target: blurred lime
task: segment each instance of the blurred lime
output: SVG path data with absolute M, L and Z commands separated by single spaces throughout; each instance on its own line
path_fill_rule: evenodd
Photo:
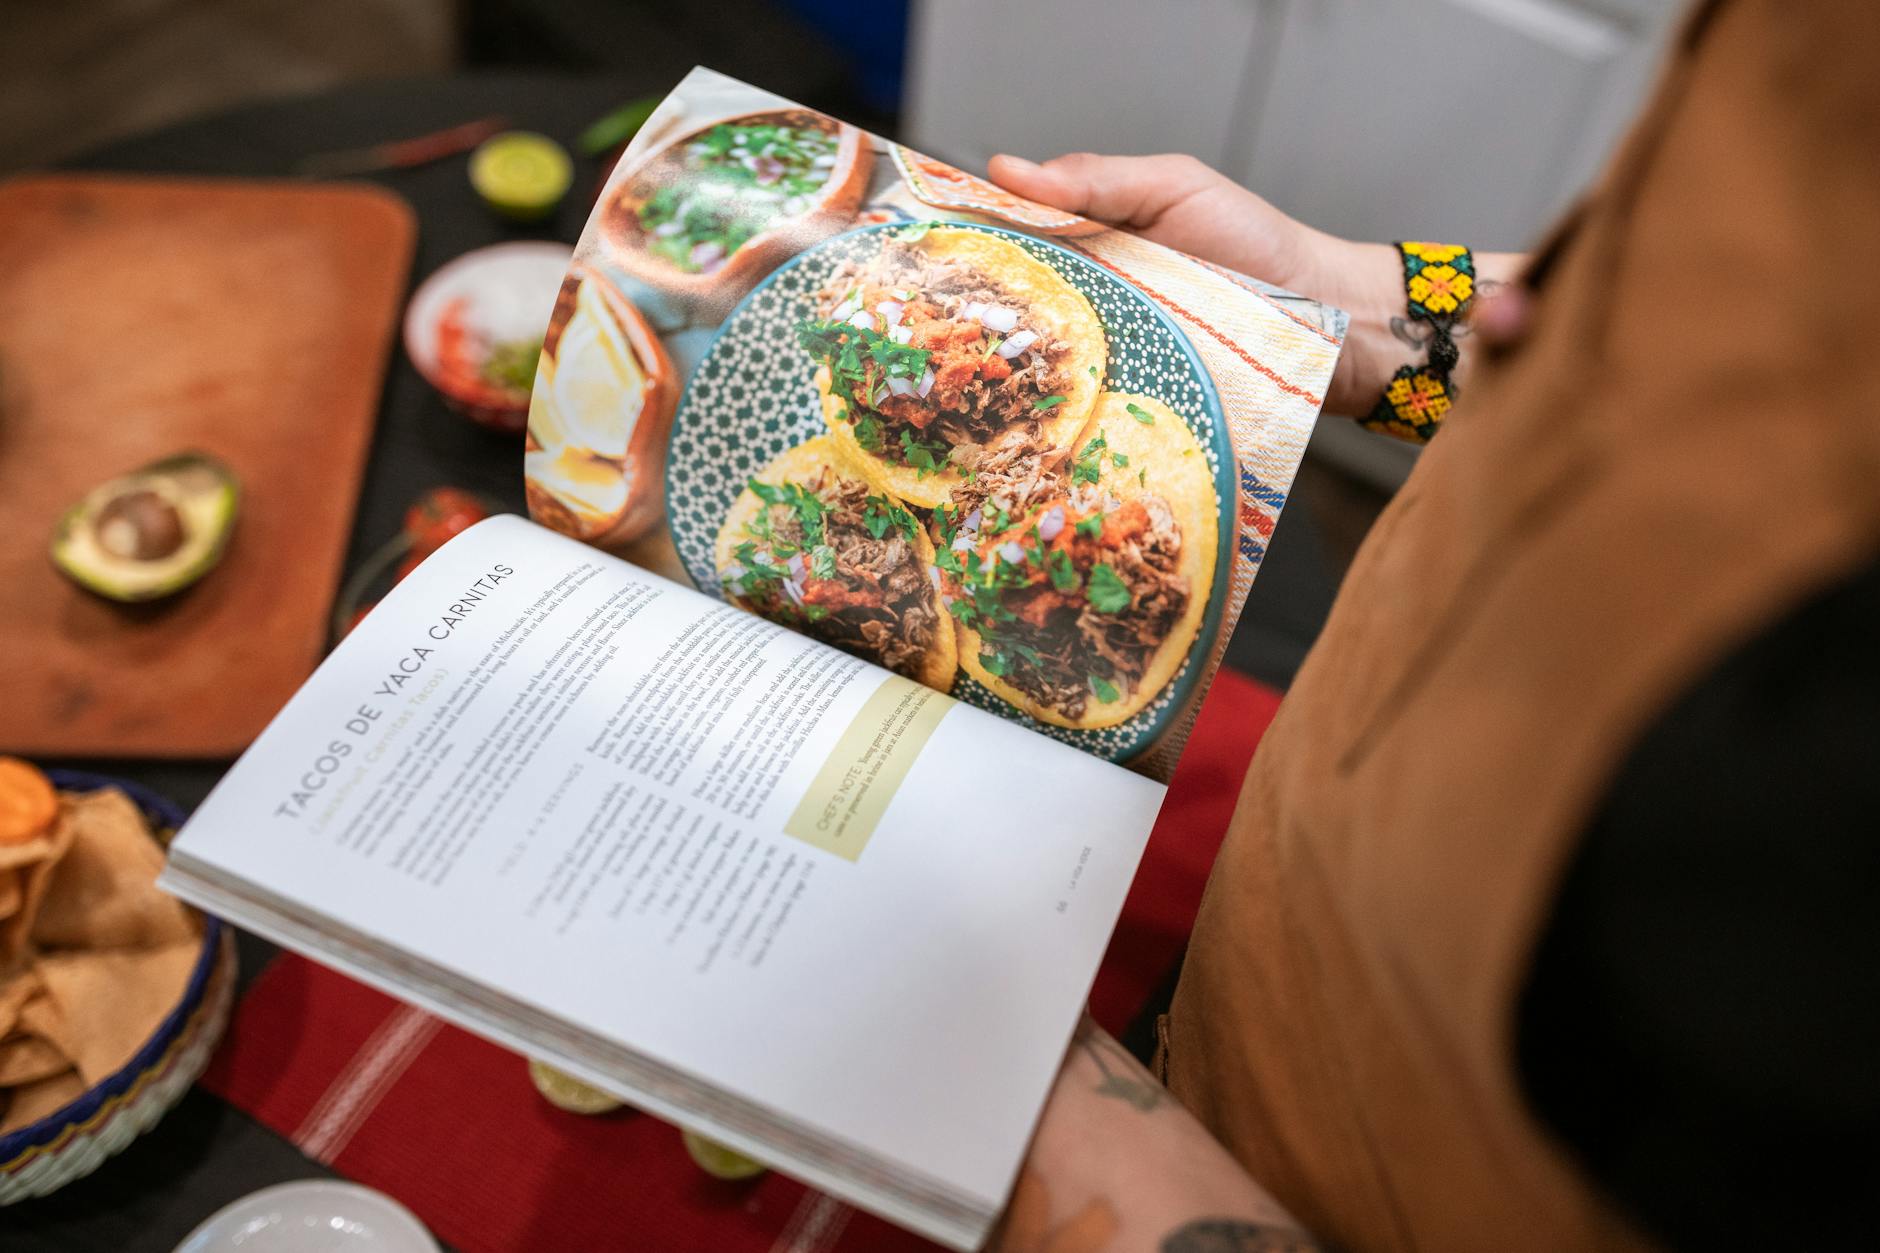
M 621 1108 L 623 1103 L 609 1094 L 536 1060 L 530 1060 L 528 1066 L 530 1077 L 538 1092 L 553 1105 L 569 1112 L 591 1115 L 605 1113 Z
M 688 1130 L 682 1130 L 682 1136 L 686 1149 L 695 1162 L 708 1174 L 723 1180 L 743 1180 L 764 1173 L 768 1167 L 735 1151 Z
M 567 152 L 551 138 L 532 132 L 514 131 L 500 134 L 485 141 L 472 154 L 469 170 L 471 183 L 490 208 L 509 218 L 526 221 L 546 217 L 560 202 L 572 182 L 572 162 Z

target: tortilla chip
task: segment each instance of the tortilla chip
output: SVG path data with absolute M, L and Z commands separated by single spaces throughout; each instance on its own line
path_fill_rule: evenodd
M 959 227 L 935 226 L 911 246 L 937 260 L 960 260 L 992 278 L 1026 306 L 1021 322 L 1074 346 L 1062 365 L 1068 380 L 1064 399 L 1042 423 L 1048 461 L 1066 456 L 1089 420 L 1107 364 L 1108 344 L 1102 322 L 1088 299 L 1055 270 L 1008 239 L 982 231 Z M 875 487 L 913 505 L 930 509 L 946 502 L 963 479 L 957 471 L 945 468 L 922 477 L 915 468 L 863 450 L 846 416 L 851 403 L 833 393 L 827 368 L 818 368 L 815 378 L 823 413 L 842 457 Z
M 1119 725 L 1146 708 L 1181 668 L 1209 607 L 1219 548 L 1219 502 L 1209 464 L 1187 423 L 1158 399 L 1119 393 L 1104 393 L 1099 399 L 1089 427 L 1078 447 L 1102 432 L 1110 453 L 1128 457 L 1127 470 L 1106 470 L 1102 485 L 1120 500 L 1155 494 L 1168 503 L 1181 529 L 1182 543 L 1179 567 L 1190 592 L 1186 610 L 1154 653 L 1136 686 L 1114 702 L 1087 701 L 1084 714 L 1074 720 L 1038 702 L 1007 681 L 990 673 L 979 659 L 981 647 L 978 631 L 959 626 L 961 664 L 974 679 L 1015 707 L 1041 721 L 1078 730 Z M 1146 424 L 1129 411 L 1131 404 L 1154 417 Z
M 13 1089 L 10 1100 L 0 1121 L 0 1136 L 25 1127 L 57 1112 L 84 1094 L 89 1086 L 75 1072 L 68 1070 L 59 1075 Z
M 70 847 L 53 868 L 29 931 L 34 942 L 43 949 L 150 948 L 195 938 L 197 925 L 184 904 L 156 888 L 155 881 L 165 857 L 138 808 L 116 787 L 64 797 L 64 810 L 72 829 Z
M 815 437 L 784 452 L 755 477 L 761 482 L 777 486 L 792 482 L 805 485 L 815 482 L 825 468 L 833 470 L 840 479 L 867 481 L 840 459 L 832 436 Z M 958 652 L 952 615 L 939 609 L 934 642 L 922 658 L 919 673 L 909 677 L 941 692 L 949 691 L 958 670 Z M 733 503 L 717 536 L 714 551 L 715 568 L 721 573 L 735 563 L 734 550 L 745 537 L 744 528 L 758 516 L 764 504 L 747 486 Z M 923 528 L 916 528 L 915 549 L 924 568 L 933 570 L 936 554 L 931 540 Z M 872 490 L 897 504 L 903 503 L 892 493 L 870 483 Z
M 96 1084 L 123 1066 L 149 1038 L 163 1019 L 179 1004 L 199 955 L 199 945 L 192 940 L 150 950 L 58 954 L 42 957 L 36 965 L 58 1019 L 45 1033 L 66 1052 L 87 1084 Z

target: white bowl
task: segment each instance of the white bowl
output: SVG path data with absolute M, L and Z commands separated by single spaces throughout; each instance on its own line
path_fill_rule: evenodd
M 438 1246 L 415 1215 L 384 1194 L 359 1185 L 331 1180 L 307 1180 L 272 1186 L 239 1199 L 211 1216 L 177 1246 L 175 1253 L 438 1253 Z

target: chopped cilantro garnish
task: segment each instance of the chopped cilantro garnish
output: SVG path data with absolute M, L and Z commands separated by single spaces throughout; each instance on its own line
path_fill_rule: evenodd
M 1075 527 L 1076 534 L 1090 538 L 1098 538 L 1103 534 L 1104 516 L 1101 512 L 1096 512 L 1078 522 Z
M 1061 404 L 1067 399 L 1064 395 L 1054 394 L 1039 399 L 1031 406 L 1035 410 L 1048 410 Z
M 837 570 L 835 549 L 828 544 L 820 544 L 810 550 L 809 561 L 811 573 L 819 579 L 831 579 L 835 577 Z
M 1097 366 L 1093 365 L 1087 367 L 1087 371 L 1092 378 L 1096 378 L 1099 377 L 1099 371 Z
M 1139 470 L 1138 480 L 1140 486 L 1146 487 L 1147 466 Z
M 1156 422 L 1154 414 L 1133 403 L 1126 403 L 1126 409 L 1138 422 L 1148 425 L 1152 425 Z
M 1091 606 L 1099 612 L 1109 614 L 1117 613 L 1129 607 L 1131 600 L 1130 591 L 1110 565 L 1099 563 L 1093 567 L 1088 578 L 1087 597 Z
M 808 621 L 812 623 L 820 621 L 829 616 L 832 611 L 830 607 L 818 604 L 809 604 L 804 607 L 804 612 Z
M 940 471 L 952 451 L 945 443 L 928 443 L 914 439 L 909 431 L 904 430 L 899 434 L 903 462 L 917 470 L 917 477 L 922 479 Z
M 1067 551 L 1062 549 L 1057 549 L 1050 552 L 1044 564 L 1054 588 L 1061 592 L 1071 592 L 1079 587 L 1081 580 Z
M 927 368 L 931 353 L 927 350 L 897 343 L 882 333 L 844 321 L 824 320 L 804 320 L 796 326 L 797 343 L 806 353 L 829 368 L 833 393 L 847 398 L 867 398 L 882 387 L 884 378 L 919 379 Z
M 878 452 L 881 448 L 881 425 L 878 419 L 871 415 L 865 415 L 854 425 L 854 432 L 858 443 L 865 451 Z M 843 417 L 847 413 L 846 408 Z
M 987 671 L 994 676 L 1003 676 L 1008 672 L 1009 666 L 1008 660 L 1002 652 L 981 650 L 980 661 Z
M 1107 448 L 1107 441 L 1101 429 L 1096 436 L 1090 440 L 1078 454 L 1073 465 L 1072 479 L 1073 483 L 1096 483 L 1100 480 L 1102 455 Z
M 1007 509 L 995 505 L 992 530 L 992 534 L 1000 534 L 1010 529 L 1011 521 Z
M 863 518 L 864 525 L 875 539 L 881 539 L 891 527 L 899 529 L 908 542 L 913 542 L 918 530 L 918 525 L 912 513 L 882 496 L 869 496 L 866 503 Z
M 1093 673 L 1088 677 L 1091 688 L 1099 700 L 1107 703 L 1114 702 L 1120 699 L 1120 694 L 1116 687 L 1102 676 Z
M 896 231 L 895 236 L 898 241 L 911 243 L 920 241 L 931 229 L 936 224 L 930 221 L 912 223 Z

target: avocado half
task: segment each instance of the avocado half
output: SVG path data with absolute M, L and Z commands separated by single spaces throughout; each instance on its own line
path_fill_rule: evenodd
M 88 591 L 121 602 L 143 602 L 171 595 L 198 581 L 219 563 L 233 528 L 240 496 L 239 481 L 226 464 L 205 453 L 189 452 L 171 456 L 97 486 L 63 514 L 52 538 L 49 552 L 56 567 Z

